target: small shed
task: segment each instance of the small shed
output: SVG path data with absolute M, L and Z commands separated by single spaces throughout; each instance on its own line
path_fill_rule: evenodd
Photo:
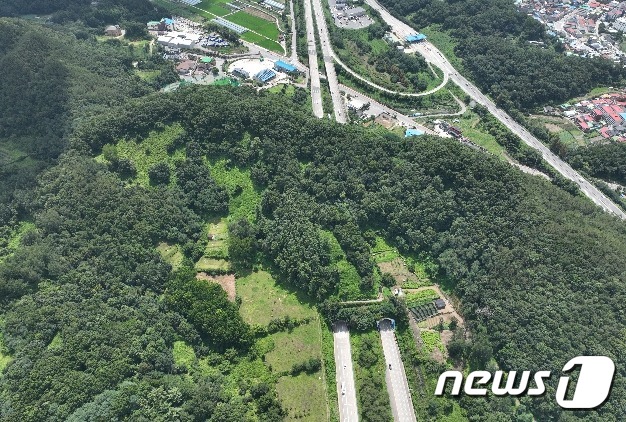
M 446 306 L 446 304 L 444 300 L 440 298 L 437 298 L 434 303 L 437 310 L 441 310 L 445 308 Z

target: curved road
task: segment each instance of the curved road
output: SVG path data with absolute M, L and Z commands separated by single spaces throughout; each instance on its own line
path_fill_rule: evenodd
M 484 106 L 502 123 L 510 130 L 521 138 L 526 144 L 540 152 L 545 160 L 563 176 L 577 184 L 583 193 L 604 210 L 618 216 L 622 219 L 626 219 L 626 214 L 613 202 L 571 167 L 552 152 L 526 129 L 515 121 L 504 111 L 498 107 L 474 85 L 453 68 L 449 62 L 438 49 L 428 42 L 424 42 L 415 45 L 414 50 L 422 55 L 429 61 L 438 67 L 467 94 L 478 103 Z M 392 27 L 392 31 L 401 39 L 417 31 L 394 17 L 375 0 L 365 0 L 367 4 L 379 12 L 386 23 Z

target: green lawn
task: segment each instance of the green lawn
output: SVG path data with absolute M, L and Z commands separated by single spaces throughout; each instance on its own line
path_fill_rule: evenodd
M 242 218 L 246 218 L 251 221 L 255 220 L 256 209 L 260 201 L 261 196 L 260 191 L 255 188 L 252 182 L 249 169 L 244 169 L 234 166 L 230 167 L 225 159 L 208 161 L 212 176 L 218 184 L 225 187 L 228 191 L 230 195 L 229 212 L 229 220 L 234 221 Z M 249 137 L 246 137 L 243 142 L 250 142 Z
M 272 40 L 278 39 L 279 31 L 275 23 L 249 14 L 244 11 L 239 11 L 227 16 L 226 19 L 232 22 L 245 27 L 258 33 Z
M 252 274 L 246 277 L 237 279 L 236 284 L 237 294 L 242 300 L 240 311 L 245 321 L 250 324 L 257 324 L 265 326 L 274 318 L 280 318 L 288 315 L 294 318 L 315 318 L 317 314 L 313 306 L 303 298 L 299 298 L 296 294 L 278 285 L 271 275 L 263 270 Z
M 262 36 L 255 33 L 250 32 L 246 32 L 240 35 L 241 39 L 260 46 L 274 52 L 283 53 L 284 51 L 281 45 L 277 42 L 267 39 Z
M 228 0 L 205 0 L 196 6 L 197 7 L 218 16 L 224 16 L 232 11 L 222 4 L 228 3 Z M 213 18 L 213 15 L 208 17 Z

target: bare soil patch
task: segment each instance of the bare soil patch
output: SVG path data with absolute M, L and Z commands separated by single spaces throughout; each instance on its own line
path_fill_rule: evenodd
M 275 22 L 275 18 L 272 16 L 262 11 L 255 8 L 249 7 L 248 7 L 244 9 L 245 12 L 249 14 L 271 22 Z
M 396 281 L 398 286 L 402 286 L 403 283 L 410 282 L 417 283 L 419 280 L 416 275 L 410 272 L 407 268 L 404 262 L 401 258 L 395 258 L 393 261 L 387 262 L 378 263 L 381 272 L 391 274 Z
M 228 298 L 231 302 L 235 302 L 236 293 L 236 289 L 235 276 L 231 274 L 225 275 L 213 276 L 203 272 L 198 272 L 196 278 L 200 280 L 204 280 L 218 284 L 226 291 Z

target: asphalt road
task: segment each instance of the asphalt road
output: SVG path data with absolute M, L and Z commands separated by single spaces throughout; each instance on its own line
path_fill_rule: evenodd
M 334 353 L 336 369 L 336 378 L 338 399 L 340 418 L 340 422 L 358 422 L 358 416 L 357 403 L 351 353 L 349 335 L 349 331 L 345 323 L 336 323 L 333 328 L 334 344 Z
M 339 87 L 338 80 L 334 66 L 333 53 L 326 21 L 321 0 L 312 0 L 313 7 L 321 44 L 326 75 L 332 99 L 335 117 L 336 121 L 340 123 L 347 123 L 347 113 Z M 305 3 L 309 3 L 311 0 L 305 0 Z
M 414 50 L 424 56 L 426 60 L 443 70 L 462 90 L 478 103 L 484 106 L 503 124 L 522 139 L 526 144 L 540 152 L 545 160 L 563 176 L 575 182 L 580 188 L 583 193 L 604 210 L 612 213 L 625 220 L 626 214 L 607 197 L 566 163 L 553 153 L 542 143 L 523 127 L 517 123 L 505 112 L 499 108 L 473 84 L 457 72 L 441 52 L 428 42 L 422 42 L 414 46 Z M 366 3 L 379 12 L 386 23 L 391 26 L 395 35 L 402 39 L 408 35 L 417 31 L 395 18 L 374 0 L 366 0 Z
M 315 29 L 313 21 L 313 14 L 310 0 L 306 0 L 304 3 L 306 27 L 308 51 L 310 75 L 311 93 L 313 113 L 316 117 L 321 118 L 324 116 L 321 90 L 320 79 L 316 46 Z
M 388 320 L 382 320 L 379 325 L 380 334 L 385 358 L 386 370 L 386 382 L 390 400 L 394 421 L 399 422 L 417 422 L 412 402 L 404 368 L 396 341 L 395 334 Z

